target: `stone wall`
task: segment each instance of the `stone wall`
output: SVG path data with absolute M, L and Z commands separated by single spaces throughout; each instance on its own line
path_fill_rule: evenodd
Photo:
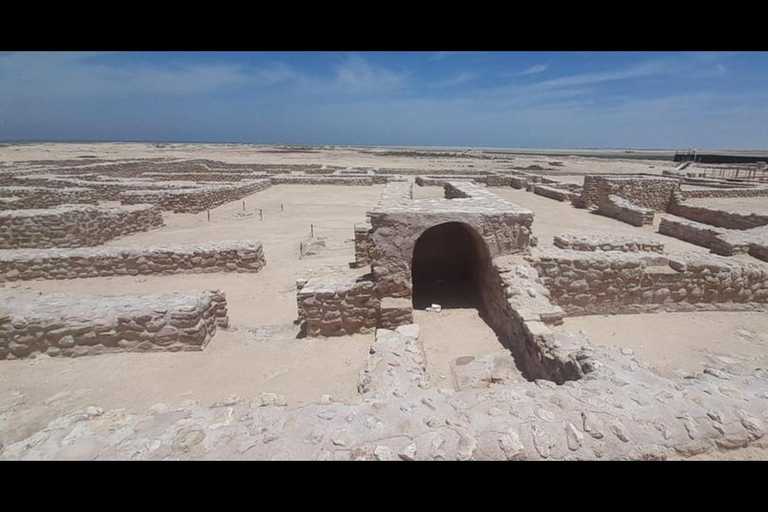
M 337 336 L 370 331 L 377 326 L 380 302 L 374 295 L 374 283 L 366 278 L 332 277 L 316 277 L 305 281 L 301 280 L 297 281 L 298 318 L 307 336 Z
M 730 256 L 736 254 L 748 253 L 749 248 L 749 243 L 744 242 L 740 243 L 729 243 L 721 237 L 727 234 L 729 230 L 681 218 L 665 217 L 661 219 L 658 231 L 659 233 L 677 238 L 700 246 L 709 248 L 714 252 L 721 255 Z
M 70 248 L 96 246 L 118 237 L 159 227 L 164 224 L 161 212 L 156 206 L 142 204 L 117 207 L 106 207 L 65 205 L 49 209 L 35 209 L 0 212 L 0 247 L 8 249 L 65 247 Z
M 202 181 L 207 182 L 237 182 L 245 180 L 252 180 L 266 177 L 267 173 L 258 174 L 250 172 L 235 172 L 229 171 L 227 172 L 202 172 L 188 173 L 156 172 L 147 172 L 142 174 L 142 177 L 149 178 L 158 181 L 187 181 L 198 182 Z
M 316 185 L 328 185 L 361 186 L 372 186 L 374 182 L 373 178 L 368 176 L 362 177 L 334 176 L 330 175 L 324 176 L 292 175 L 290 176 L 275 176 L 271 177 L 272 184 L 276 185 L 281 184 Z
M 373 229 L 372 236 L 371 268 L 377 283 L 377 296 L 412 297 L 411 262 L 416 242 L 426 230 L 439 225 L 453 222 L 460 223 L 471 232 L 478 251 L 491 257 L 521 252 L 530 247 L 533 239 L 531 228 L 533 221 L 533 212 L 508 202 L 486 189 L 466 181 L 446 182 L 445 199 L 411 199 L 412 184 L 405 182 L 389 183 L 382 193 L 382 198 L 374 211 L 368 213 Z
M 261 243 L 243 240 L 237 241 L 154 247 L 155 246 L 118 248 L 112 247 L 69 249 L 34 249 L 0 250 L 0 282 L 37 279 L 68 279 L 128 275 L 162 275 L 183 273 L 236 272 L 259 272 L 266 264 Z
M 97 204 L 97 199 L 92 194 L 90 189 L 82 188 L 66 188 L 52 189 L 40 187 L 17 187 L 0 187 L 0 210 L 5 209 L 42 209 L 49 208 L 65 204 Z
M 674 192 L 680 190 L 680 181 L 676 179 L 647 176 L 624 177 L 613 175 L 608 176 L 602 175 L 585 175 L 580 203 L 586 208 L 599 207 L 612 195 L 619 196 L 640 207 L 649 208 L 658 212 L 665 212 Z
M 597 212 L 601 214 L 635 226 L 652 225 L 654 220 L 654 210 L 638 206 L 619 196 L 611 195 L 606 198 L 601 200 L 600 206 L 598 208 Z
M 669 213 L 697 222 L 728 229 L 736 229 L 743 230 L 768 225 L 768 215 L 762 215 L 754 213 L 750 214 L 689 204 L 684 201 L 673 200 L 670 204 Z
M 122 204 L 141 204 L 146 203 L 159 205 L 163 210 L 168 210 L 177 213 L 198 213 L 242 198 L 270 187 L 272 183 L 268 180 L 254 180 L 239 184 L 212 186 L 208 186 L 195 189 L 124 191 L 120 196 Z
M 113 352 L 136 351 L 179 351 L 202 350 L 214 335 L 217 326 L 228 327 L 226 294 L 217 290 L 195 294 L 174 294 L 158 296 L 86 296 L 63 294 L 40 295 L 17 293 L 0 295 L 0 360 L 22 358 L 43 352 L 51 356 L 73 357 Z
M 566 381 L 579 379 L 594 368 L 589 353 L 582 350 L 583 342 L 577 337 L 564 333 L 554 331 L 548 326 L 560 324 L 565 315 L 564 310 L 549 301 L 549 291 L 539 283 L 537 271 L 519 256 L 496 257 L 485 273 L 484 281 L 481 285 L 483 316 L 499 337 L 503 344 L 511 350 L 517 364 L 528 380 L 545 379 L 561 384 Z
M 619 236 L 596 233 L 594 234 L 583 234 L 577 235 L 563 234 L 554 236 L 554 245 L 559 248 L 581 251 L 610 251 L 633 252 L 649 252 L 664 253 L 664 243 L 643 237 Z
M 534 187 L 533 192 L 538 195 L 539 195 L 560 201 L 571 201 L 574 197 L 579 195 L 569 191 L 543 185 L 539 185 Z
M 624 313 L 643 313 L 663 311 L 689 311 L 704 310 L 711 311 L 762 310 L 768 302 L 768 267 L 748 264 L 717 256 L 694 253 L 671 256 L 662 256 L 652 253 L 587 252 L 551 249 L 537 252 L 529 257 L 551 294 L 552 301 L 563 308 L 569 316 Z
M 355 249 L 355 267 L 361 267 L 370 265 L 371 259 L 371 238 L 372 226 L 367 223 L 360 223 L 354 225 Z
M 686 199 L 695 198 L 716 198 L 749 197 L 761 197 L 768 196 L 768 187 L 757 187 L 755 188 L 741 188 L 719 189 L 706 189 L 684 190 L 682 194 Z

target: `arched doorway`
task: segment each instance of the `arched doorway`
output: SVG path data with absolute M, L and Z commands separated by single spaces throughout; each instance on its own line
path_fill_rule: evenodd
M 413 308 L 423 309 L 434 303 L 439 304 L 444 308 L 474 308 L 481 309 L 481 288 L 486 268 L 489 262 L 488 251 L 483 240 L 470 226 L 457 222 L 448 222 L 428 229 L 419 238 L 415 244 L 411 266 L 413 289 Z

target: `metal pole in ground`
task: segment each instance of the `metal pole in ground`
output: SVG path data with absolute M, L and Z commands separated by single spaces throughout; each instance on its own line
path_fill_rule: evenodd
M 260 208 L 260 220 L 263 220 L 263 209 Z
M 311 229 L 311 238 L 314 238 L 314 229 L 313 224 L 310 225 Z
M 242 202 L 242 206 L 244 213 L 246 210 L 245 201 Z
M 210 210 L 207 210 L 207 219 L 209 223 L 210 221 Z
M 282 202 L 281 205 L 281 212 L 284 211 L 284 207 Z

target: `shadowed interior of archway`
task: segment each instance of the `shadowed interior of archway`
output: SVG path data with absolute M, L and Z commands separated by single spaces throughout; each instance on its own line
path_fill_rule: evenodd
M 488 258 L 485 246 L 479 236 L 472 232 L 470 227 L 458 222 L 451 222 L 432 227 L 424 232 L 415 245 L 412 262 L 413 306 L 417 309 L 423 309 L 433 304 L 440 304 L 442 308 L 474 308 L 481 309 L 480 285 L 482 281 L 481 274 L 484 270 Z

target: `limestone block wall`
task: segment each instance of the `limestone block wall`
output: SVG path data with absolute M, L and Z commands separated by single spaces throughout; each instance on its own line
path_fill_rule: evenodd
M 64 188 L 52 189 L 40 187 L 14 187 L 0 187 L 0 209 L 44 209 L 66 204 L 97 204 L 97 199 L 88 188 Z
M 6 211 L 0 213 L 0 247 L 10 249 L 39 248 L 43 249 L 57 247 L 68 248 L 96 246 L 118 237 L 159 227 L 164 224 L 160 209 L 152 205 L 142 204 L 116 207 L 108 207 L 64 205 L 49 209 L 37 209 Z
M 666 256 L 650 253 L 584 252 L 552 249 L 537 252 L 529 258 L 551 293 L 552 301 L 563 308 L 569 316 L 624 313 L 643 313 L 663 311 L 734 310 L 764 310 L 768 301 L 768 267 L 748 264 L 713 255 L 689 254 Z
M 567 190 L 558 189 L 550 186 L 539 185 L 534 187 L 534 192 L 535 194 L 554 199 L 560 201 L 571 201 L 576 194 Z
M 611 195 L 605 199 L 601 199 L 597 212 L 601 214 L 635 226 L 652 225 L 654 220 L 654 210 L 638 206 L 619 196 Z
M 589 353 L 581 349 L 585 344 L 579 337 L 554 331 L 548 326 L 560 324 L 565 315 L 564 310 L 550 301 L 548 290 L 539 283 L 537 271 L 521 257 L 507 256 L 494 259 L 485 276 L 485 282 L 481 285 L 484 317 L 500 338 L 504 345 L 511 350 L 518 365 L 528 380 L 545 379 L 561 384 L 566 381 L 579 379 L 595 368 Z
M 228 327 L 226 296 L 222 291 L 215 290 L 194 294 L 175 294 L 155 296 L 87 296 L 63 294 L 38 295 L 17 293 L 0 295 L 0 360 L 22 358 L 44 352 L 50 356 L 74 357 L 113 352 L 136 351 L 179 351 L 202 350 L 214 335 L 217 326 Z
M 371 261 L 371 238 L 372 226 L 367 223 L 360 223 L 354 225 L 355 249 L 355 267 L 361 267 L 369 265 Z
M 680 180 L 669 178 L 647 176 L 639 177 L 624 177 L 613 175 L 585 175 L 584 180 L 581 201 L 585 208 L 600 207 L 612 195 L 619 196 L 636 205 L 660 212 L 665 212 L 674 192 L 680 190 Z
M 749 244 L 745 242 L 739 243 L 730 243 L 721 237 L 727 234 L 729 230 L 681 218 L 664 217 L 661 220 L 658 231 L 659 233 L 677 238 L 700 246 L 709 248 L 715 253 L 728 256 L 736 254 L 740 254 L 748 252 L 749 248 Z
M 259 272 L 266 264 L 261 243 L 247 240 L 168 246 L 127 247 L 123 248 L 109 247 L 69 249 L 34 249 L 0 250 L 0 282 L 39 279 L 68 279 L 128 275 L 162 275 L 183 273 L 238 272 Z
M 202 181 L 207 182 L 237 182 L 245 180 L 252 180 L 266 177 L 267 173 L 262 173 L 258 174 L 250 172 L 245 172 L 229 171 L 227 172 L 206 172 L 184 173 L 162 172 L 145 172 L 141 176 L 158 181 L 187 181 L 198 182 Z
M 686 190 L 682 192 L 683 197 L 687 199 L 694 198 L 717 198 L 740 197 L 761 197 L 768 196 L 768 187 L 757 187 L 753 188 L 740 188 L 718 189 L 706 189 Z
M 289 176 L 274 176 L 270 178 L 273 185 L 284 184 L 319 185 L 328 185 L 363 186 L 372 186 L 374 182 L 372 177 L 324 176 L 293 175 Z
M 371 268 L 377 283 L 377 294 L 381 297 L 410 297 L 412 293 L 411 262 L 415 245 L 420 236 L 428 229 L 441 224 L 453 222 L 461 223 L 470 230 L 478 245 L 478 249 L 492 257 L 497 255 L 519 253 L 530 247 L 533 239 L 531 228 L 533 221 L 533 212 L 507 202 L 492 192 L 469 182 L 446 182 L 445 199 L 428 199 L 412 201 L 410 197 L 412 184 L 389 183 L 382 194 L 382 198 L 375 211 L 368 213 L 373 228 L 372 238 Z
M 163 210 L 168 210 L 177 213 L 198 213 L 242 198 L 270 187 L 272 183 L 267 179 L 250 181 L 240 184 L 213 186 L 207 186 L 195 189 L 125 191 L 120 196 L 122 204 L 140 204 L 147 203 L 159 205 Z
M 359 279 L 324 277 L 316 277 L 297 284 L 298 317 L 304 328 L 307 336 L 336 336 L 370 331 L 376 327 L 380 308 L 380 300 L 374 296 L 374 285 L 372 281 L 363 278 Z
M 664 243 L 643 237 L 608 235 L 597 233 L 575 235 L 567 234 L 556 235 L 554 238 L 554 244 L 557 248 L 581 251 L 610 251 L 633 252 L 649 252 L 664 253 Z
M 711 208 L 704 206 L 688 204 L 684 201 L 673 200 L 670 204 L 669 213 L 697 222 L 728 229 L 736 229 L 743 230 L 768 225 L 768 215 L 753 214 L 747 214 L 735 211 Z

